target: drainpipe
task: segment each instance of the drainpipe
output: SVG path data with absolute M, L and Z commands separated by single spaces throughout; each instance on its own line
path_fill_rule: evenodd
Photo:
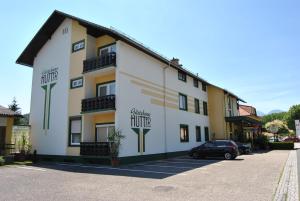
M 163 86 L 164 94 L 163 92 L 164 98 L 164 144 L 165 158 L 167 155 L 167 131 L 166 116 L 166 69 L 170 67 L 170 61 L 169 61 L 167 66 L 163 68 Z

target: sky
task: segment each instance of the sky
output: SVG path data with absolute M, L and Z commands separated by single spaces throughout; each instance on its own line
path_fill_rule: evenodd
M 291 105 L 300 104 L 300 0 L 242 0 L 209 0 L 205 1 L 197 0 L 154 0 L 150 1 L 132 0 L 125 1 L 117 0 L 112 1 L 55 0 L 36 1 L 32 0 L 20 1 L 9 0 L 1 2 L 0 22 L 1 28 L 0 35 L 2 47 L 0 51 L 0 105 L 7 106 L 15 96 L 24 114 L 30 112 L 30 103 L 32 79 L 32 68 L 15 64 L 15 61 L 45 21 L 55 9 L 107 27 L 113 27 L 127 34 L 169 58 L 177 57 L 183 66 L 211 83 L 227 89 L 236 94 L 258 110 L 267 113 L 273 109 L 288 110 Z

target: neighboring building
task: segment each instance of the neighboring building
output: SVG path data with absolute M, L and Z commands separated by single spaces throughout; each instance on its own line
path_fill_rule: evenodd
M 210 107 L 215 98 L 209 99 L 207 91 L 211 84 L 186 70 L 180 65 L 177 58 L 170 61 L 120 32 L 97 25 L 55 10 L 16 61 L 16 62 L 33 68 L 30 120 L 32 145 L 39 155 L 80 156 L 108 156 L 109 150 L 108 133 L 115 128 L 120 129 L 125 137 L 122 141 L 121 149 L 119 154 L 122 160 L 138 160 L 147 157 L 161 157 L 167 154 L 179 154 L 212 138 L 210 134 L 211 130 L 209 116 L 211 112 L 217 119 L 217 109 Z M 236 100 L 230 100 L 232 104 L 226 113 L 237 114 L 237 97 L 229 93 Z M 227 105 L 227 100 L 220 96 L 225 101 L 221 104 Z
M 208 102 L 210 125 L 210 129 L 212 138 L 217 139 L 230 139 L 241 142 L 253 139 L 257 135 L 261 133 L 261 118 L 257 116 L 255 108 L 250 106 L 242 105 L 238 102 L 245 102 L 245 101 L 227 90 L 218 87 L 213 85 L 208 85 Z
M 30 143 L 30 126 L 26 125 L 19 125 L 17 126 L 13 126 L 12 131 L 12 136 L 11 141 L 14 145 L 15 143 L 15 148 L 14 152 L 20 152 L 21 148 L 22 150 L 23 142 L 25 141 L 27 145 L 29 141 Z
M 14 121 L 14 117 L 19 116 L 21 116 L 20 115 L 11 110 L 0 105 L 0 155 L 10 154 L 8 153 L 10 153 L 12 149 L 14 149 L 11 139 L 12 139 L 12 129 Z
M 227 117 L 239 116 L 239 111 L 238 107 L 239 105 L 239 101 L 246 102 L 240 98 L 232 93 L 226 90 L 213 85 L 208 85 L 208 104 L 210 124 L 210 128 L 213 139 L 232 139 L 234 138 L 233 134 L 236 129 L 236 125 L 230 122 L 226 121 Z

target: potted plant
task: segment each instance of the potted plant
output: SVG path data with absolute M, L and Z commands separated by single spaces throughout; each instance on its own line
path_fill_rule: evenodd
M 119 148 L 121 144 L 121 139 L 125 138 L 125 137 L 119 129 L 113 129 L 109 134 L 108 139 L 110 143 L 110 147 L 111 165 L 114 167 L 119 165 L 120 161 L 118 157 L 119 153 Z

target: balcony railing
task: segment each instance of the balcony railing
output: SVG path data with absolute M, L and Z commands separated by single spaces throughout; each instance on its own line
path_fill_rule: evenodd
M 111 52 L 104 55 L 99 56 L 94 58 L 88 59 L 83 62 L 83 73 L 96 70 L 106 68 L 104 67 L 115 66 L 116 64 L 116 54 L 115 52 Z
M 115 110 L 115 95 L 106 95 L 108 96 L 103 96 L 99 97 L 84 99 L 82 101 L 82 112 L 87 112 L 97 110 Z
M 80 145 L 80 155 L 87 156 L 109 156 L 110 154 L 110 142 L 81 142 Z

